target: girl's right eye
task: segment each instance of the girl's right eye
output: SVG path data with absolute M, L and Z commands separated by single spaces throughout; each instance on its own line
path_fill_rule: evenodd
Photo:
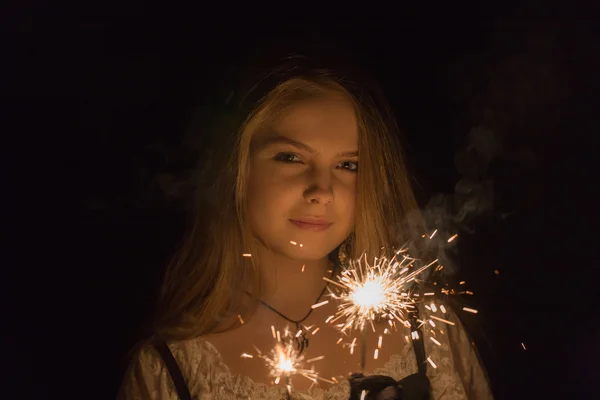
M 301 163 L 302 161 L 300 157 L 297 154 L 293 153 L 280 153 L 276 155 L 272 158 L 276 161 L 286 163 Z

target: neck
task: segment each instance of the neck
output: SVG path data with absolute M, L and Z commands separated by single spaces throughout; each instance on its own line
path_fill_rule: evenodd
M 265 287 L 261 300 L 291 320 L 299 320 L 305 317 L 327 284 L 322 278 L 330 275 L 329 270 L 333 267 L 327 258 L 316 260 L 293 260 L 280 254 L 276 254 L 266 250 L 260 254 L 260 271 Z M 273 311 L 261 305 L 259 311 L 271 320 Z

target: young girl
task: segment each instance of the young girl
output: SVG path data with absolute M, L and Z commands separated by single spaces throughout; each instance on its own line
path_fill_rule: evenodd
M 347 399 L 360 389 L 379 393 L 381 386 L 367 377 L 377 375 L 397 392 L 393 397 L 413 398 L 452 399 L 492 399 L 488 383 L 477 354 L 457 317 L 451 312 L 444 317 L 457 324 L 432 341 L 427 330 L 422 330 L 418 346 L 403 340 L 408 331 L 404 327 L 385 336 L 377 358 L 371 356 L 379 341 L 378 335 L 367 336 L 366 377 L 348 381 L 349 373 L 360 371 L 360 352 L 348 349 L 354 336 L 345 337 L 325 319 L 336 312 L 334 301 L 313 310 L 312 305 L 326 300 L 327 283 L 323 278 L 338 274 L 344 265 L 339 261 L 359 257 L 364 253 L 378 256 L 382 249 L 422 235 L 423 229 L 414 217 L 417 207 L 400 150 L 393 120 L 379 97 L 326 70 L 311 68 L 295 61 L 264 78 L 238 101 L 237 110 L 248 110 L 247 118 L 235 131 L 233 145 L 224 148 L 229 154 L 229 162 L 210 167 L 220 174 L 215 180 L 199 186 L 195 222 L 180 253 L 169 267 L 161 294 L 159 313 L 152 338 L 139 349 L 126 374 L 120 393 L 120 399 L 283 399 L 288 391 L 282 381 L 277 386 L 261 358 L 242 358 L 241 353 L 254 353 L 255 348 L 267 353 L 274 345 L 271 325 L 282 332 L 287 327 L 293 332 L 304 330 L 298 337 L 305 359 L 325 356 L 313 366 L 323 380 L 317 385 L 301 376 L 292 377 L 292 399 Z M 418 375 L 425 378 L 424 388 L 413 389 L 409 380 Z M 411 214 L 411 223 L 403 223 Z

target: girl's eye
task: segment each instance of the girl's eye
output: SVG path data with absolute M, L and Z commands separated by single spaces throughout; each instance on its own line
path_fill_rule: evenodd
M 358 172 L 358 162 L 354 161 L 345 161 L 339 164 L 339 168 L 347 170 L 350 172 Z
M 300 157 L 296 154 L 292 153 L 278 153 L 273 159 L 276 161 L 286 163 L 301 163 L 302 161 Z

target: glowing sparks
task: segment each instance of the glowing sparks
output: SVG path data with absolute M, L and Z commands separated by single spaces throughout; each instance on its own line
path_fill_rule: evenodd
M 320 356 L 304 361 L 304 356 L 299 354 L 295 347 L 295 336 L 286 327 L 284 336 L 282 338 L 278 330 L 274 336 L 277 337 L 274 348 L 267 354 L 263 354 L 259 349 L 256 349 L 257 357 L 264 361 L 269 370 L 269 376 L 274 378 L 274 383 L 284 382 L 289 394 L 292 386 L 291 381 L 292 376 L 300 375 L 316 383 L 318 380 L 333 383 L 335 382 L 326 379 L 320 378 L 314 368 L 308 369 L 303 367 L 304 363 L 311 364 L 324 359 L 326 356 Z M 242 353 L 241 358 L 255 358 L 250 354 L 246 353 Z M 271 331 L 275 331 L 274 326 Z
M 315 335 L 320 329 L 318 326 L 312 333 L 312 335 Z
M 389 316 L 388 322 L 391 328 L 395 325 L 393 319 L 405 324 L 403 317 L 414 306 L 416 294 L 410 294 L 410 284 L 417 276 L 437 262 L 436 260 L 426 265 L 418 267 L 414 266 L 416 259 L 409 257 L 406 249 L 401 249 L 390 259 L 383 257 L 375 259 L 372 265 L 368 264 L 366 255 L 355 261 L 334 280 L 323 278 L 325 280 L 343 289 L 340 295 L 330 290 L 330 296 L 334 299 L 339 301 L 338 309 L 334 320 L 343 319 L 342 332 L 351 329 L 363 329 L 368 322 L 372 325 L 373 321 L 381 317 Z
M 521 343 L 523 349 L 526 350 L 527 350 L 525 344 L 523 343 Z
M 243 253 L 242 256 L 245 257 L 251 257 L 253 256 L 249 253 Z
M 440 305 L 440 309 L 444 315 L 445 313 L 446 315 L 446 309 L 444 305 Z
M 330 315 L 326 320 L 326 321 L 324 322 L 329 323 L 330 320 L 334 318 L 334 315 Z
M 458 234 L 454 234 L 454 235 L 450 237 L 447 241 L 449 243 L 456 239 L 458 236 Z
M 378 349 L 381 349 L 382 345 L 383 336 L 380 335 L 378 341 Z
M 429 239 L 431 239 L 437 234 L 438 230 L 436 228 L 433 233 L 429 236 Z
M 466 307 L 463 307 L 463 310 L 467 312 L 474 313 L 472 314 L 477 314 L 478 312 L 478 310 Z
M 377 359 L 378 357 L 379 349 L 375 349 L 374 352 L 374 359 Z
M 340 344 L 342 342 L 343 338 L 339 338 L 337 342 L 336 343 L 336 344 Z
M 305 270 L 305 265 L 303 264 L 301 271 L 302 272 L 306 271 Z
M 436 339 L 432 337 L 430 337 L 430 340 L 434 342 L 436 345 L 441 346 L 441 343 Z
M 271 326 L 271 328 L 273 339 L 276 339 L 277 338 L 275 328 L 274 326 Z
M 244 320 L 242 318 L 240 314 L 237 315 L 238 319 L 242 325 L 244 324 Z

